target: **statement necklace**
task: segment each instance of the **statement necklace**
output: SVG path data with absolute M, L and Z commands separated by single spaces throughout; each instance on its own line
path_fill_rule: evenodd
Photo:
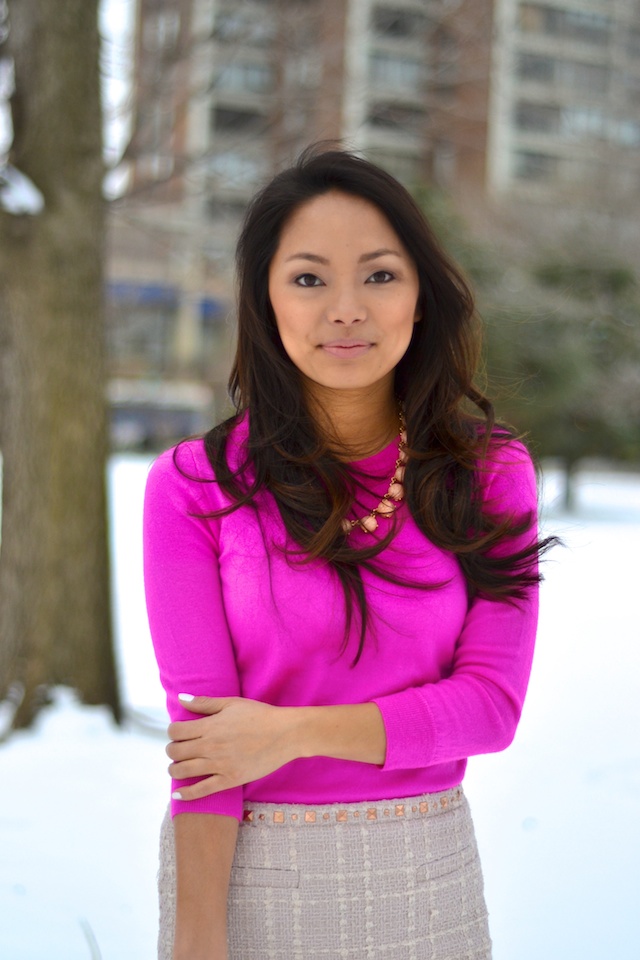
M 360 527 L 364 532 L 369 533 L 375 531 L 378 527 L 378 517 L 390 518 L 393 514 L 404 497 L 404 487 L 403 483 L 407 459 L 406 448 L 407 438 L 404 417 L 401 410 L 399 414 L 400 424 L 400 436 L 394 472 L 387 491 L 378 505 L 364 518 L 353 520 L 347 519 L 343 520 L 343 530 L 348 535 L 356 527 Z

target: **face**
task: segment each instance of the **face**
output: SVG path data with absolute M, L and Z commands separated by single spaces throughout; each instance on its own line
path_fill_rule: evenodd
M 333 191 L 312 199 L 298 208 L 285 225 L 269 271 L 269 295 L 284 350 L 310 384 L 336 390 L 367 388 L 377 385 L 392 388 L 394 369 L 408 348 L 417 314 L 419 284 L 416 266 L 379 208 L 361 198 Z

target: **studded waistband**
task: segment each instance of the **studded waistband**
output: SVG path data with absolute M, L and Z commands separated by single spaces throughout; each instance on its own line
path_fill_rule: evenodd
M 320 805 L 258 803 L 248 804 L 243 814 L 243 824 L 304 826 L 356 822 L 391 821 L 399 819 L 412 819 L 438 815 L 461 804 L 464 800 L 463 788 L 459 786 L 450 790 L 407 798 L 375 801 L 368 803 L 355 803 Z

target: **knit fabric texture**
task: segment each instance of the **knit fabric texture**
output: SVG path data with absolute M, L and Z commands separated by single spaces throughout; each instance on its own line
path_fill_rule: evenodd
M 460 790 L 381 803 L 378 817 L 369 819 L 351 806 L 325 805 L 313 808 L 316 819 L 311 826 L 304 820 L 304 807 L 252 804 L 253 821 L 240 823 L 228 901 L 229 960 L 456 960 L 490 960 L 491 950 L 481 872 L 472 822 L 466 800 Z M 175 870 L 172 820 L 168 811 L 161 833 L 159 960 L 171 960 L 175 921 Z M 396 815 L 397 807 L 409 813 L 421 803 L 430 806 L 427 815 Z M 283 823 L 274 823 L 273 814 L 284 810 Z
M 431 544 L 416 526 L 404 501 L 373 535 L 356 528 L 350 536 L 352 543 L 367 543 L 395 524 L 395 537 L 376 560 L 380 568 L 434 589 L 395 585 L 366 570 L 363 574 L 370 618 L 363 656 L 352 666 L 358 640 L 357 616 L 345 651 L 341 653 L 345 630 L 345 601 L 338 578 L 326 561 L 304 562 L 298 547 L 289 540 L 272 496 L 264 490 L 255 503 L 221 517 L 205 517 L 230 503 L 216 482 L 201 440 L 192 440 L 160 456 L 151 469 L 146 490 L 144 526 L 145 578 L 150 628 L 172 720 L 195 719 L 178 701 L 178 692 L 209 696 L 242 696 L 277 705 L 298 706 L 376 702 L 382 716 L 388 741 L 383 766 L 318 757 L 295 760 L 260 780 L 195 801 L 173 800 L 173 812 L 210 812 L 242 817 L 243 802 L 302 803 L 339 803 L 436 792 L 461 784 L 468 756 L 501 750 L 511 742 L 519 719 L 529 675 L 537 620 L 537 588 L 516 604 L 478 597 L 469 602 L 465 581 L 455 557 Z M 492 445 L 489 459 L 477 471 L 486 511 L 519 520 L 531 516 L 531 526 L 524 534 L 494 551 L 516 551 L 535 538 L 536 482 L 530 458 L 521 443 L 510 441 Z M 397 439 L 379 453 L 353 466 L 368 479 L 354 515 L 374 507 L 388 488 L 397 455 Z M 229 443 L 231 466 L 241 461 L 247 423 L 240 423 Z

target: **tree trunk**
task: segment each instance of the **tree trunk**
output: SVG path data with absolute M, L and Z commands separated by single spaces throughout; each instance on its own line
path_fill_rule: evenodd
M 11 102 L 15 137 L 10 161 L 33 181 L 45 198 L 45 211 L 35 216 L 14 216 L 0 212 L 0 278 L 3 288 L 0 322 L 3 378 L 0 436 L 3 458 L 2 542 L 0 556 L 0 699 L 12 685 L 22 684 L 25 694 L 14 724 L 28 725 L 37 709 L 41 691 L 54 683 L 71 685 L 87 703 L 107 704 L 119 720 L 120 706 L 112 646 L 105 488 L 107 437 L 103 311 L 103 249 L 104 225 L 102 139 L 99 68 L 98 0 L 9 0 L 9 53 L 14 59 L 16 92 Z
M 579 461 L 574 459 L 565 458 L 563 461 L 563 495 L 562 499 L 563 509 L 570 514 L 576 511 L 576 483 Z

